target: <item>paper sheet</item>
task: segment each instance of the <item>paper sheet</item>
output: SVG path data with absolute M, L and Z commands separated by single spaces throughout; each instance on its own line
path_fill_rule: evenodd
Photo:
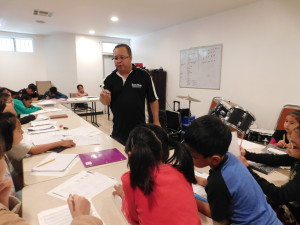
M 49 120 L 49 117 L 45 115 L 41 114 L 38 114 L 36 120 L 35 118 L 36 123 L 38 121 L 46 120 Z
M 245 140 L 242 141 L 242 146 L 243 148 L 248 150 L 262 148 L 263 146 L 259 144 L 255 143 Z M 242 140 L 238 138 L 237 141 L 238 145 L 240 145 L 241 141 Z
M 51 120 L 46 120 L 38 121 L 34 120 L 36 121 L 31 121 L 31 126 L 33 127 L 38 126 L 49 125 L 53 125 L 57 124 L 57 121 Z
M 61 198 L 59 199 L 67 200 L 70 194 L 77 194 L 85 197 L 89 199 L 91 199 L 98 194 L 103 191 L 117 183 L 117 182 L 118 181 L 113 178 L 101 174 L 96 172 L 87 171 L 83 171 L 66 181 L 47 193 L 48 194 L 54 197 Z
M 35 103 L 39 106 L 45 106 L 54 105 L 57 103 L 51 100 L 44 100 L 42 101 L 41 101 L 37 103 Z
M 66 225 L 71 224 L 72 220 L 72 217 L 70 213 L 68 205 L 66 203 L 66 205 L 55 208 L 50 209 L 42 211 L 43 212 L 38 213 L 38 217 L 39 223 L 41 225 Z M 92 202 L 91 203 L 91 208 L 90 215 L 97 217 L 101 219 L 101 218 L 97 212 Z
M 207 202 L 207 195 L 204 187 L 198 184 L 192 184 L 193 191 L 195 195 L 196 198 L 202 201 Z M 208 176 L 208 174 L 197 171 L 195 171 L 195 175 L 203 178 L 207 178 Z
M 33 134 L 37 134 L 51 132 L 59 130 L 59 128 L 57 126 L 53 125 L 46 125 L 44 126 L 40 126 L 27 128 L 28 130 L 28 134 L 32 135 Z
M 232 138 L 228 151 L 237 157 L 240 155 L 240 150 L 238 142 L 237 134 L 236 132 L 232 132 Z
M 101 139 L 99 135 L 102 133 L 100 130 L 96 130 L 85 128 L 77 128 L 73 129 L 61 131 L 58 131 L 49 133 L 37 134 L 31 136 L 31 140 L 34 145 L 39 145 L 46 144 L 63 140 L 73 140 L 76 144 L 77 146 L 101 144 Z

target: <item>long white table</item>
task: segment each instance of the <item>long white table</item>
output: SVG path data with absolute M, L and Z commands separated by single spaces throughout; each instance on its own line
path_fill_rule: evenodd
M 97 122 L 97 112 L 96 103 L 101 101 L 100 100 L 99 97 L 94 97 L 84 96 L 86 97 L 70 98 L 69 98 L 63 101 L 61 101 L 61 104 L 68 104 L 85 103 L 91 103 L 91 105 L 92 105 L 90 114 L 91 116 L 91 123 L 99 127 L 99 124 Z
M 77 163 L 64 177 L 43 177 L 33 176 L 30 171 L 32 167 L 41 161 L 43 157 L 46 157 L 46 154 L 37 155 L 23 160 L 24 178 L 25 187 L 23 189 L 22 199 L 23 203 L 23 216 L 31 225 L 37 225 L 38 221 L 37 214 L 42 211 L 64 205 L 67 203 L 60 199 L 51 196 L 46 193 L 83 170 L 91 171 L 95 171 L 111 177 L 116 178 L 120 183 L 120 176 L 128 170 L 127 165 L 127 160 L 95 167 L 84 168 L 81 162 Z M 95 196 L 92 201 L 97 211 L 106 225 L 127 225 L 126 220 L 116 206 L 112 197 L 113 187 L 111 187 Z M 101 145 L 85 146 L 78 146 L 64 150 L 63 153 L 82 153 L 112 148 L 117 148 L 125 155 L 123 146 L 105 134 L 101 134 Z M 63 126 L 67 126 L 71 129 L 81 126 L 96 129 L 96 128 L 75 114 L 71 110 L 67 110 L 64 112 L 68 114 L 68 118 L 61 119 L 57 119 Z M 260 173 L 258 174 L 277 185 L 281 185 L 287 181 L 289 171 L 281 168 L 267 175 Z M 203 225 L 212 225 L 213 223 L 211 219 L 199 213 Z M 253 149 L 249 149 L 250 151 L 259 152 L 264 146 L 260 146 Z M 197 170 L 208 173 L 209 168 L 207 166 L 206 168 L 198 169 Z M 58 107 L 66 109 L 64 108 L 66 107 L 60 106 Z
M 100 137 L 101 144 L 99 145 L 77 146 L 64 150 L 63 153 L 69 154 L 73 153 L 77 154 L 81 153 L 85 153 L 107 149 L 116 148 L 122 152 L 125 156 L 124 146 L 119 143 L 106 134 L 101 132 Z M 23 159 L 24 186 L 37 183 L 57 178 L 58 177 L 46 176 L 38 176 L 32 175 L 31 170 L 34 166 L 38 164 L 42 159 L 47 157 L 51 153 L 45 153 L 36 155 Z M 78 128 L 79 127 L 84 127 L 92 130 L 101 131 L 77 115 L 69 109 L 63 106 L 58 104 L 56 107 L 64 110 L 60 111 L 54 113 L 59 114 L 64 113 L 68 115 L 68 118 L 53 119 L 58 121 L 58 126 L 61 125 L 70 129 Z M 87 170 L 80 161 L 65 175 L 70 175 L 75 174 L 83 170 Z M 24 130 L 31 125 L 27 124 L 22 126 L 23 130 Z M 104 167 L 108 165 L 102 165 L 97 167 Z M 118 164 L 118 162 L 112 164 Z

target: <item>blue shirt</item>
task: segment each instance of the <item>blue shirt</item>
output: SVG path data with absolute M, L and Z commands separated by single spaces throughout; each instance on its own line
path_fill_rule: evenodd
M 235 156 L 228 152 L 224 157 L 223 161 L 214 170 L 210 170 L 210 174 L 208 178 L 208 183 L 206 187 L 206 190 L 213 220 L 220 222 L 224 220 L 229 220 L 232 224 L 259 225 L 273 225 L 282 224 L 277 218 L 276 214 L 266 200 L 263 191 L 247 169 Z
M 66 95 L 59 92 L 57 92 L 55 96 L 50 96 L 49 90 L 48 92 L 47 90 L 44 94 L 43 99 L 47 99 L 45 98 L 48 97 L 51 99 L 52 98 L 58 99 L 63 98 L 67 99 L 68 97 Z

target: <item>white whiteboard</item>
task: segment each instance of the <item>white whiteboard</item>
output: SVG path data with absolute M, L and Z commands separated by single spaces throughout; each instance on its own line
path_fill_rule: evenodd
M 216 45 L 199 47 L 183 50 L 180 51 L 180 87 L 191 88 L 199 88 L 216 89 L 220 89 L 221 68 L 222 52 L 222 44 Z

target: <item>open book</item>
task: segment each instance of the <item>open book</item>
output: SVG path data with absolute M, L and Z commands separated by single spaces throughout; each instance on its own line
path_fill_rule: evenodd
M 35 172 L 61 172 L 65 171 L 75 158 L 76 158 L 77 154 L 64 154 L 52 153 L 45 158 L 42 161 L 32 168 L 32 171 Z

